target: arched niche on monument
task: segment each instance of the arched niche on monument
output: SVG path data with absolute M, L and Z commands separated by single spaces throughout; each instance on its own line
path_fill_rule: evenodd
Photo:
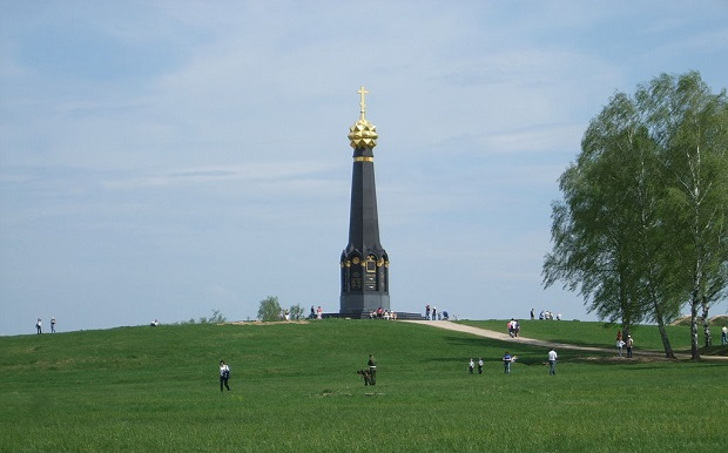
M 361 291 L 364 287 L 363 265 L 363 261 L 361 257 L 357 255 L 351 257 L 351 262 L 349 282 L 349 286 L 351 291 Z
M 370 254 L 366 258 L 362 263 L 362 268 L 364 272 L 364 289 L 367 291 L 378 291 L 377 264 L 377 259 L 374 255 Z

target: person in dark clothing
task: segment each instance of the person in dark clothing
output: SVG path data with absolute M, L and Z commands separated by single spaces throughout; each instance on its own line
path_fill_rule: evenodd
M 370 385 L 374 385 L 371 380 L 371 376 L 369 370 L 367 369 L 362 369 L 357 371 L 357 374 L 361 375 L 363 378 L 366 386 Z
M 229 392 L 230 390 L 228 383 L 230 375 L 230 371 L 228 365 L 221 359 L 219 368 L 220 372 L 220 391 L 223 392 L 223 385 Z
M 370 354 L 369 357 L 368 364 L 369 368 L 371 385 L 375 385 L 376 383 L 376 362 L 372 354 Z

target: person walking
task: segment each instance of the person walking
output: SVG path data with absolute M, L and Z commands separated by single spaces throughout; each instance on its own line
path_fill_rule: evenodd
M 38 318 L 35 327 L 36 325 L 37 334 L 42 334 L 42 322 L 41 318 Z
M 372 353 L 369 355 L 368 364 L 370 375 L 371 385 L 375 385 L 376 383 L 376 370 L 377 372 L 376 362 Z
M 513 360 L 513 356 L 507 351 L 506 351 L 502 359 L 504 364 L 504 373 L 506 374 L 510 374 L 511 368 L 511 364 Z
M 621 359 L 622 355 L 622 350 L 626 343 L 620 338 L 621 339 L 617 339 L 616 343 L 616 347 L 618 352 L 618 355 Z
M 55 327 L 56 323 L 56 321 L 55 317 L 52 317 L 50 323 L 51 329 L 51 333 L 56 333 Z
M 633 354 L 633 346 L 634 342 L 631 336 L 632 335 L 628 335 L 626 344 L 627 350 L 627 358 L 632 358 Z
M 483 373 L 484 362 L 481 357 L 480 359 L 479 357 L 478 366 L 478 373 L 481 374 Z
M 555 348 L 551 348 L 548 354 L 548 360 L 550 365 L 549 374 L 550 375 L 555 375 L 556 373 L 556 364 L 558 356 L 554 349 Z
M 474 373 L 474 369 L 475 365 L 474 360 L 471 358 L 469 362 L 468 369 L 469 374 L 473 374 Z
M 721 345 L 725 345 L 728 344 L 728 325 L 724 325 L 721 330 Z
M 230 375 L 230 371 L 229 366 L 221 359 L 219 368 L 220 374 L 220 392 L 223 392 L 223 385 L 229 392 L 230 390 L 228 383 Z

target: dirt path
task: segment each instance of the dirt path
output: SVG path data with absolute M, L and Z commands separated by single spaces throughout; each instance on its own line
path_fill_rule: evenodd
M 578 350 L 600 352 L 615 352 L 612 348 L 601 348 L 549 342 L 540 340 L 522 337 L 511 338 L 508 334 L 495 331 L 447 321 L 408 320 L 403 322 L 426 325 L 443 329 L 467 333 L 482 337 L 520 344 L 525 344 L 549 348 Z
M 403 322 L 425 325 L 448 330 L 468 333 L 477 336 L 518 344 L 524 344 L 548 348 L 553 347 L 557 350 L 575 350 L 589 352 L 612 353 L 616 356 L 615 348 L 602 348 L 550 342 L 534 339 L 522 337 L 511 338 L 509 334 L 447 321 L 408 320 Z M 666 360 L 664 352 L 654 351 L 644 351 L 636 350 L 632 353 L 635 357 L 639 357 L 647 359 L 662 359 Z M 726 360 L 728 357 L 714 356 L 703 356 L 702 359 L 711 359 Z M 690 359 L 690 355 L 680 354 L 676 354 L 676 357 L 681 360 Z

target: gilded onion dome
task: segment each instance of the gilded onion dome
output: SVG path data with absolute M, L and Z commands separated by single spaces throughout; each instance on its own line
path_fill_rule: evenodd
M 350 127 L 350 132 L 348 136 L 351 147 L 355 149 L 366 148 L 373 149 L 376 145 L 376 140 L 378 139 L 378 135 L 376 131 L 376 126 L 367 121 L 365 117 L 366 108 L 364 96 L 369 92 L 362 86 L 357 92 L 361 97 L 360 107 L 361 107 L 359 120 L 354 125 Z

